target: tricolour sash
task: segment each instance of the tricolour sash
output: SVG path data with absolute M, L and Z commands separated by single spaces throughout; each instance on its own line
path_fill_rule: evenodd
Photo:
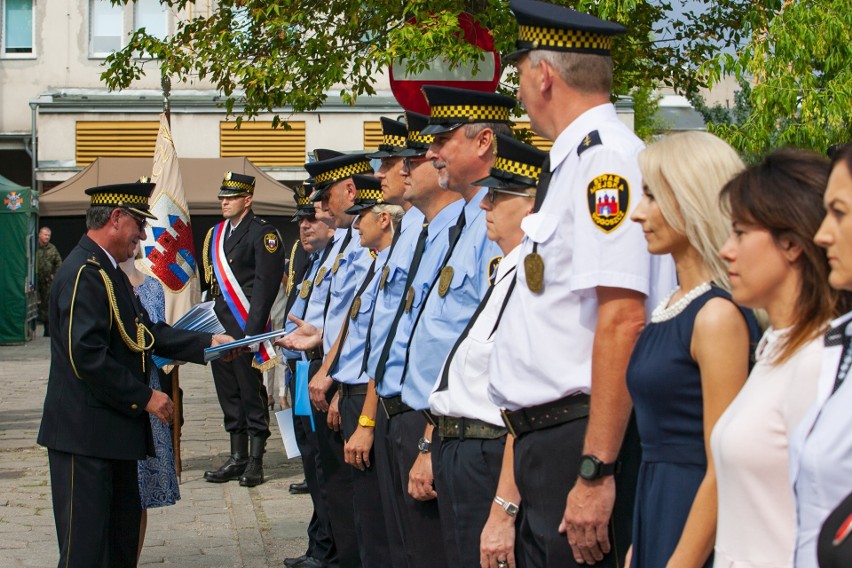
M 241 329 L 245 332 L 245 327 L 250 305 L 229 265 L 224 251 L 225 227 L 228 222 L 224 221 L 214 226 L 213 239 L 214 246 L 211 254 L 212 258 L 213 269 L 223 297 L 230 310 Z M 252 366 L 262 371 L 269 370 L 277 363 L 278 359 L 270 342 L 265 340 L 259 347 L 258 351 L 254 353 Z M 264 331 L 271 331 L 271 322 L 268 318 Z

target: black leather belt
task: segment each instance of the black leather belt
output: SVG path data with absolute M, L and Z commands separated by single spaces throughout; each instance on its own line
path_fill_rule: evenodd
M 368 383 L 358 384 L 351 384 L 339 383 L 339 392 L 342 397 L 346 397 L 356 395 L 366 395 L 368 391 Z
M 590 397 L 586 394 L 576 394 L 552 402 L 533 407 L 524 408 L 514 411 L 502 410 L 502 416 L 509 433 L 516 438 L 527 433 L 555 426 L 588 417 Z
M 442 439 L 447 438 L 456 438 L 463 440 L 467 438 L 474 439 L 497 439 L 507 434 L 507 428 L 499 427 L 484 421 L 476 419 L 438 416 L 438 428 Z
M 379 400 L 385 412 L 387 419 L 402 413 L 413 411 L 413 409 L 403 402 L 400 395 L 392 397 L 380 397 Z

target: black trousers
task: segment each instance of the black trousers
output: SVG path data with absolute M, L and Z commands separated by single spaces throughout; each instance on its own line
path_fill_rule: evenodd
M 514 467 L 515 479 L 522 499 L 523 507 L 518 533 L 519 551 L 526 567 L 577 567 L 565 536 L 557 531 L 564 512 L 568 493 L 576 481 L 588 419 L 583 419 L 525 434 L 514 441 Z M 616 477 L 616 501 L 610 528 L 611 551 L 596 567 L 606 568 L 622 566 L 630 541 L 638 464 L 640 457 L 635 421 L 631 418 L 620 458 L 622 465 L 621 473 Z
M 363 471 L 349 465 L 352 482 L 352 500 L 354 508 L 355 524 L 362 566 L 366 568 L 382 568 L 387 566 L 390 556 L 388 523 L 386 523 L 376 470 L 374 448 L 370 452 L 370 466 Z M 358 419 L 361 414 L 366 395 L 341 396 L 339 406 L 344 440 L 348 440 L 358 427 Z M 383 432 L 374 431 L 374 437 L 383 435 Z M 376 424 L 376 429 L 384 427 L 386 424 Z M 394 528 L 392 524 L 389 528 Z
M 410 470 L 418 454 L 417 442 L 423 434 L 426 422 L 421 412 L 409 411 L 390 418 L 388 428 L 388 449 L 390 454 L 387 461 L 389 469 L 385 471 L 379 470 L 380 488 L 383 500 L 387 496 L 394 503 L 397 510 L 405 547 L 407 565 L 411 568 L 419 567 L 430 568 L 450 566 L 445 549 L 437 500 L 419 501 L 412 498 L 408 492 L 408 479 Z
M 58 566 L 88 568 L 119 568 L 136 567 L 141 514 L 141 507 L 138 485 L 137 460 L 110 460 L 72 454 L 48 449 L 54 515 L 60 554 Z
M 312 408 L 319 451 L 320 466 L 322 473 L 321 481 L 336 549 L 338 562 L 341 568 L 356 568 L 360 566 L 360 557 L 355 525 L 355 517 L 352 494 L 352 477 L 349 471 L 351 467 L 344 463 L 342 434 L 331 429 L 327 424 L 327 414 Z M 320 365 L 320 361 L 313 361 L 308 376 L 312 377 Z M 328 397 L 329 402 L 336 390 L 334 386 L 329 390 Z
M 391 478 L 392 467 L 390 460 L 392 455 L 390 439 L 388 435 L 388 419 L 380 404 L 377 412 L 375 433 L 373 447 L 374 470 L 376 475 L 388 536 L 390 566 L 397 567 L 404 567 L 408 566 L 405 543 L 402 531 L 402 523 L 394 495 L 398 494 Z
M 219 359 L 211 363 L 217 395 L 224 417 L 224 427 L 229 434 L 240 434 L 247 433 L 253 437 L 269 438 L 270 432 L 269 428 L 268 395 L 263 384 L 262 373 L 251 366 L 253 354 L 244 354 L 227 363 Z
M 301 455 L 305 478 L 314 509 L 309 523 L 307 532 L 309 541 L 306 555 L 328 563 L 335 561 L 336 554 L 326 502 L 322 492 L 321 469 L 317 437 L 315 432 L 311 430 L 310 417 L 293 415 L 294 432 Z M 291 400 L 295 400 L 295 378 L 290 383 Z
M 439 501 L 446 501 L 452 506 L 453 514 L 454 541 L 458 550 L 459 566 L 477 568 L 480 564 L 479 546 L 481 533 L 488 518 L 497 489 L 506 437 L 492 440 L 447 438 L 442 439 L 439 457 L 440 468 L 436 474 L 436 482 L 439 482 Z M 444 516 L 442 508 L 441 519 L 443 524 Z

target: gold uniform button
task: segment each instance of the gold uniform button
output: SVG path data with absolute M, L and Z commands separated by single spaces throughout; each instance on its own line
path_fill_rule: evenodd
M 134 403 L 134 404 L 131 405 L 131 409 L 133 410 L 137 410 L 138 409 L 138 405 Z

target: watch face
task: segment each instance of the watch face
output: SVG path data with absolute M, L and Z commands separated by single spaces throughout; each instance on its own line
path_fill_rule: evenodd
M 598 470 L 598 466 L 592 458 L 588 457 L 583 457 L 581 460 L 579 470 L 579 474 L 582 478 L 587 479 L 593 479 L 596 477 Z

